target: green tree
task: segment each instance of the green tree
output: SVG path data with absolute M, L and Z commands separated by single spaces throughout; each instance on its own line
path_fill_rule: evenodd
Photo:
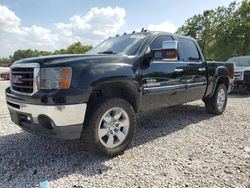
M 231 3 L 228 7 L 218 7 L 217 9 L 204 11 L 203 14 L 196 15 L 188 19 L 183 26 L 178 29 L 177 33 L 193 37 L 197 40 L 201 47 L 207 59 L 221 60 L 225 60 L 232 56 L 239 55 L 250 55 L 250 0 L 243 0 L 241 4 L 237 4 L 236 2 Z
M 206 56 L 208 58 L 210 54 L 208 52 L 208 48 L 211 44 L 213 42 L 211 39 L 213 36 L 213 31 L 214 29 L 213 24 L 214 16 L 215 12 L 212 10 L 206 10 L 208 11 L 204 11 L 203 14 L 196 15 L 191 18 L 188 19 L 183 26 L 178 29 L 177 33 L 180 34 L 190 36 L 196 39 L 198 42 L 203 52 Z
M 11 61 L 10 58 L 0 58 L 0 65 L 6 67 L 11 65 Z
M 54 51 L 53 54 L 83 54 L 90 50 L 91 48 L 92 50 L 92 46 L 86 45 L 81 44 L 83 43 L 77 42 L 75 43 L 74 43 L 67 47 L 69 48 L 65 49 L 62 49 Z
M 70 45 L 68 48 L 64 49 L 56 50 L 52 52 L 46 51 L 33 50 L 29 49 L 25 50 L 18 50 L 14 52 L 13 56 L 9 56 L 8 58 L 0 58 L 0 66 L 9 66 L 14 62 L 21 59 L 33 57 L 43 56 L 61 54 L 83 54 L 90 50 L 93 47 L 89 45 L 83 45 L 82 43 L 78 42 L 75 43 Z
M 85 46 L 80 43 L 81 42 L 77 42 L 71 45 L 67 48 L 67 53 L 74 54 L 80 54 L 85 53 L 91 49 L 93 47 L 91 46 Z

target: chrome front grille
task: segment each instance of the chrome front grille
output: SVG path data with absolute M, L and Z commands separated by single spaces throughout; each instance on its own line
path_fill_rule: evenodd
M 16 93 L 26 95 L 31 95 L 38 91 L 39 79 L 39 73 L 40 71 L 39 64 L 33 63 L 29 63 L 31 64 L 15 64 L 12 66 L 11 67 L 11 75 L 10 79 L 11 83 L 11 90 Z
M 12 68 L 11 73 L 11 85 L 13 90 L 16 91 L 24 93 L 33 93 L 34 74 L 34 68 Z
M 236 71 L 235 74 L 235 80 L 243 80 L 243 71 Z

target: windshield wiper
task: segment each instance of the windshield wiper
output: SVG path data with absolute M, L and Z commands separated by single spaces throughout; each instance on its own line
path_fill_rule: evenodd
M 99 54 L 117 54 L 112 51 L 102 51 L 104 52 L 99 52 Z

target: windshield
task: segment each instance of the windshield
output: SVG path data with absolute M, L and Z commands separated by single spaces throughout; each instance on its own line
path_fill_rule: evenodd
M 231 58 L 226 62 L 230 63 L 233 63 L 237 66 L 250 66 L 250 56 L 242 56 L 240 57 L 235 57 Z
M 131 34 L 129 35 L 124 35 L 108 39 L 104 41 L 88 52 L 87 54 L 118 54 L 135 55 L 137 51 L 140 47 L 145 39 L 146 35 L 147 34 Z

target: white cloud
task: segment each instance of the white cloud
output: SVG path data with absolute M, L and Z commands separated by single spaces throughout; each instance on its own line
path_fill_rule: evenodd
M 30 27 L 26 27 L 21 24 L 21 19 L 12 11 L 5 6 L 0 4 L 0 56 L 6 56 L 12 54 L 15 50 L 20 49 L 26 49 L 28 48 L 42 50 L 54 50 L 60 48 L 65 48 L 74 41 L 80 41 L 89 44 L 95 43 L 98 41 L 102 40 L 115 33 L 124 25 L 126 13 L 125 9 L 119 7 L 93 8 L 84 15 L 75 15 L 70 18 L 67 23 L 59 22 L 61 23 L 55 23 L 53 28 L 47 28 L 35 25 L 33 25 Z
M 117 7 L 113 8 L 109 7 L 103 8 L 97 8 L 95 7 L 90 10 L 86 15 L 82 16 L 76 15 L 70 18 L 68 23 L 56 23 L 55 25 L 58 30 L 62 30 L 65 35 L 67 36 L 74 35 L 73 37 L 79 37 L 84 40 L 88 42 L 94 40 L 101 40 L 108 37 L 111 34 L 113 34 L 119 30 L 124 24 L 124 18 L 126 14 L 126 13 L 125 9 Z
M 0 5 L 0 29 L 1 33 L 4 32 L 11 32 L 20 33 L 20 25 L 21 19 L 16 16 L 14 12 L 11 11 L 5 6 Z
M 126 13 L 125 9 L 118 7 L 92 8 L 84 15 L 75 15 L 69 18 L 67 22 L 63 22 L 55 23 L 52 28 L 47 28 L 36 25 L 33 25 L 29 27 L 22 25 L 21 19 L 15 13 L 5 6 L 0 4 L 0 57 L 11 55 L 16 49 L 26 49 L 28 48 L 42 50 L 53 50 L 66 47 L 73 42 L 78 41 L 88 44 L 95 44 L 111 35 L 114 35 L 118 30 L 122 28 L 125 23 L 125 19 Z M 157 24 L 151 24 L 145 27 L 147 29 L 153 31 L 165 31 L 174 33 L 177 29 L 175 25 L 167 21 Z
M 146 29 L 150 30 L 151 31 L 163 31 L 167 32 L 174 33 L 178 30 L 177 29 L 175 25 L 167 21 L 166 21 L 164 22 L 163 22 L 159 24 L 151 24 L 146 27 Z

